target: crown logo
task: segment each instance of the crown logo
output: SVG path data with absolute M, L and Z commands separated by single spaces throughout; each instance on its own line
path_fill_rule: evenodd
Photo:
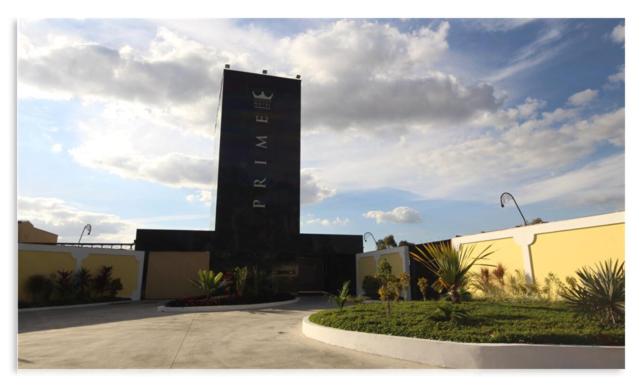
M 256 94 L 253 90 L 252 93 L 253 97 L 256 99 L 267 100 L 271 100 L 274 94 L 269 95 L 271 96 L 266 96 L 266 95 L 263 90 L 262 90 L 260 94 Z
M 258 94 L 253 91 L 252 90 L 252 94 L 254 99 L 254 107 L 257 109 L 270 110 L 271 104 L 271 100 L 275 93 L 271 93 L 268 97 L 263 90 L 262 90 L 260 94 Z

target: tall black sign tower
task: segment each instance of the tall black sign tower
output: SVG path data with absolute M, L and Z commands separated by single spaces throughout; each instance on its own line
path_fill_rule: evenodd
M 300 204 L 300 152 L 301 84 L 300 80 L 226 69 L 223 76 L 216 214 L 216 231 L 219 241 L 231 251 L 238 252 L 246 251 L 250 252 L 267 251 L 278 254 L 287 254 L 295 249 L 295 242 L 299 234 Z

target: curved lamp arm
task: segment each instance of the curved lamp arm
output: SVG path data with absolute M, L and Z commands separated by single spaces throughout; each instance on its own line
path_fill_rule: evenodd
M 79 238 L 78 243 L 80 243 L 83 236 L 86 230 L 87 230 L 87 235 L 91 235 L 91 232 L 92 228 L 91 224 L 86 224 L 83 228 L 83 229 Z
M 526 220 L 517 202 L 512 194 L 508 192 L 503 192 L 500 197 L 500 201 L 501 207 L 505 208 L 505 204 L 509 202 L 509 199 L 513 201 L 523 220 L 525 226 L 527 226 L 528 225 Z
M 363 236 L 364 242 L 367 242 L 367 235 L 370 235 L 374 242 L 376 250 L 377 248 L 377 242 L 374 236 L 371 232 L 366 232 Z

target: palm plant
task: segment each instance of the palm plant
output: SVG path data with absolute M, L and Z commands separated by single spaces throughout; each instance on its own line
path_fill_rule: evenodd
M 235 267 L 233 271 L 235 287 L 236 292 L 239 297 L 243 297 L 246 285 L 248 273 L 248 269 L 245 265 L 244 267 Z
M 485 247 L 480 253 L 474 254 L 474 247 L 470 246 L 456 249 L 448 243 L 418 245 L 417 252 L 410 252 L 411 257 L 437 276 L 437 280 L 431 286 L 438 292 L 446 291 L 452 302 L 459 303 L 462 297 L 462 290 L 466 285 L 468 272 L 474 265 L 489 266 L 493 265 L 481 263 L 494 252 L 489 251 L 490 246 Z
M 197 275 L 197 280 L 190 280 L 195 287 L 199 289 L 203 292 L 205 296 L 209 298 L 213 296 L 216 290 L 221 286 L 224 273 L 220 272 L 216 274 L 211 270 L 198 270 Z
M 563 286 L 559 294 L 567 303 L 579 312 L 597 317 L 605 323 L 615 325 L 624 318 L 625 296 L 625 283 L 624 262 L 610 260 L 601 262 L 592 267 L 583 267 L 575 272 L 580 281 L 568 281 L 568 286 Z
M 350 297 L 350 285 L 351 281 L 350 280 L 343 282 L 342 288 L 338 290 L 338 295 L 330 295 L 330 300 L 334 302 L 341 311 L 347 301 Z

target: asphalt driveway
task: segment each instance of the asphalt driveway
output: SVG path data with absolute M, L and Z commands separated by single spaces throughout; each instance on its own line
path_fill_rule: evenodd
M 425 365 L 367 354 L 324 344 L 304 337 L 301 332 L 301 320 L 306 314 L 329 306 L 325 297 L 303 297 L 298 303 L 281 307 L 261 310 L 202 313 L 164 313 L 156 311 L 157 302 L 142 302 L 82 308 L 19 313 L 18 356 L 18 367 L 22 369 L 31 368 L 426 368 Z

